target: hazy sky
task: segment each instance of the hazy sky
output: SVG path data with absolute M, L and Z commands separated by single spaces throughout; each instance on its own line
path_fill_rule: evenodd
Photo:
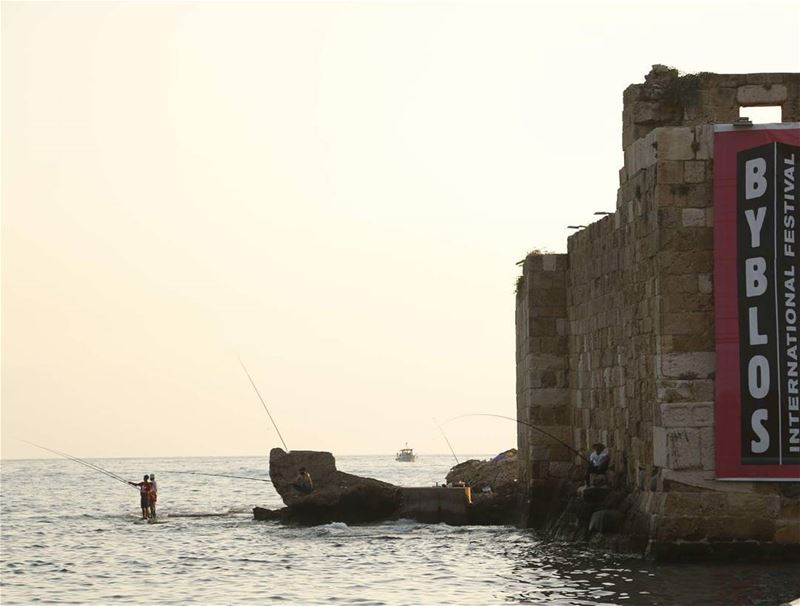
M 515 264 L 534 246 L 565 251 L 568 223 L 591 221 L 593 210 L 613 210 L 621 152 L 622 90 L 661 62 L 688 72 L 797 71 L 800 66 L 800 10 L 796 3 L 672 2 L 665 3 L 551 3 L 452 2 L 430 3 L 10 3 L 2 4 L 2 457 L 41 456 L 20 437 L 83 456 L 256 455 L 279 443 L 236 358 L 241 353 L 291 449 L 328 449 L 338 453 L 392 453 L 406 442 L 422 453 L 447 452 L 433 421 L 471 412 L 515 415 L 514 302 Z M 450 423 L 445 430 L 459 452 L 494 452 L 516 445 L 514 423 L 493 419 L 468 419 Z

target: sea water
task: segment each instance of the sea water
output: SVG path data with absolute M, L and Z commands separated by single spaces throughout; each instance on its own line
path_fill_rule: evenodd
M 800 576 L 797 565 L 782 563 L 751 565 L 655 565 L 639 558 L 614 555 L 584 547 L 547 542 L 534 532 L 510 527 L 458 527 L 420 524 L 405 520 L 354 526 L 339 523 L 303 528 L 252 520 L 252 506 L 280 507 L 282 502 L 269 483 L 177 473 L 190 471 L 268 478 L 268 458 L 169 458 L 92 460 L 97 464 L 136 482 L 146 473 L 156 473 L 159 489 L 159 524 L 142 523 L 137 490 L 68 460 L 3 461 L 0 468 L 0 601 L 4 604 L 269 604 L 619 604 L 776 605 L 800 597 Z M 451 456 L 423 456 L 415 463 L 396 463 L 391 456 L 338 457 L 339 469 L 408 486 L 429 486 L 442 481 L 453 461 Z

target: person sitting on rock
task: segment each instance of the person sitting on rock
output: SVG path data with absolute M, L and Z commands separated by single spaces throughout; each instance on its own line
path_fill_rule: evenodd
M 310 475 L 304 466 L 298 470 L 298 475 L 292 486 L 300 492 L 307 494 L 313 491 L 313 483 Z
M 590 486 L 591 474 L 605 474 L 609 465 L 609 454 L 604 444 L 600 443 L 593 444 L 593 451 L 590 455 L 588 468 L 586 478 L 586 486 Z

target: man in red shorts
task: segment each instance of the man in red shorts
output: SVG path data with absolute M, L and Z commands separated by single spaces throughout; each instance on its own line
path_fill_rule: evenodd
M 145 474 L 142 482 L 138 483 L 128 482 L 133 486 L 139 487 L 140 493 L 140 503 L 142 511 L 142 519 L 149 519 L 150 504 L 150 500 L 149 498 L 151 487 L 149 480 L 149 475 Z

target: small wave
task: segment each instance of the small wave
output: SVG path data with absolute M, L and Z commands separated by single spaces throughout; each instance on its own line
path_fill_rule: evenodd
M 324 536 L 324 535 L 339 534 L 345 533 L 350 531 L 349 527 L 346 523 L 342 522 L 334 522 L 321 526 L 315 527 L 317 534 Z
M 235 515 L 234 512 L 228 511 L 223 512 L 189 512 L 169 513 L 167 517 L 176 518 L 201 518 L 224 517 Z

